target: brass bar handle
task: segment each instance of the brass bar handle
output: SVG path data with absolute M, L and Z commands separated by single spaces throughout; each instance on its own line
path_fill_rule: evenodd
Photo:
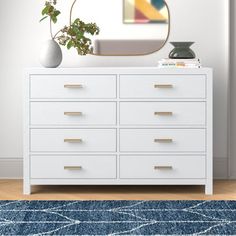
M 82 166 L 64 166 L 64 170 L 81 170 L 82 168 Z
M 163 116 L 172 116 L 173 114 L 173 112 L 154 112 L 154 115 Z
M 172 143 L 173 141 L 173 139 L 169 138 L 162 138 L 158 139 L 154 139 L 154 142 L 157 143 Z
M 154 169 L 157 170 L 170 170 L 174 168 L 171 166 L 154 166 Z
M 68 88 L 75 89 L 83 88 L 83 85 L 81 84 L 66 84 L 65 83 L 64 88 Z
M 155 83 L 154 88 L 173 88 L 173 85 L 171 84 L 156 84 Z
M 82 141 L 82 139 L 64 139 L 64 142 L 71 143 L 81 143 Z
M 84 113 L 80 112 L 64 112 L 64 115 L 69 116 L 80 116 Z

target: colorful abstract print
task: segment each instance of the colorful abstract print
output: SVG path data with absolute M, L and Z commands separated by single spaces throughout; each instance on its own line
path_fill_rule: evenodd
M 124 23 L 142 24 L 149 23 L 168 23 L 168 9 L 166 5 L 164 0 L 124 0 Z

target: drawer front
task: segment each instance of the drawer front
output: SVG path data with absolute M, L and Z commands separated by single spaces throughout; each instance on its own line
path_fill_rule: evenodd
M 116 75 L 67 75 L 69 76 L 63 75 L 35 75 L 31 76 L 30 83 L 30 98 L 48 98 L 61 99 L 66 98 L 70 99 L 77 98 L 116 98 Z
M 116 152 L 116 129 L 31 129 L 31 134 L 30 147 L 31 151 L 36 152 Z
M 195 125 L 199 126 L 201 125 L 205 125 L 205 121 L 206 117 L 205 110 L 206 112 L 205 102 L 120 102 L 120 124 L 123 125 L 179 125 L 184 126 Z
M 31 124 L 36 125 L 52 125 L 50 126 L 57 125 L 116 125 L 116 102 L 31 102 L 31 107 L 30 111 L 31 115 Z
M 120 156 L 120 178 L 161 178 L 165 179 L 178 178 L 205 178 L 205 156 L 177 156 L 173 157 L 169 156 L 158 157 L 150 156 Z
M 120 97 L 123 98 L 180 98 L 178 99 L 185 98 L 206 98 L 206 79 L 204 75 L 121 75 L 120 80 Z
M 204 152 L 206 143 L 205 140 L 205 129 L 120 129 L 120 150 L 123 152 Z
M 61 179 L 78 178 L 86 179 L 97 178 L 116 178 L 116 157 L 114 156 L 55 156 L 31 156 L 31 178 L 57 178 Z

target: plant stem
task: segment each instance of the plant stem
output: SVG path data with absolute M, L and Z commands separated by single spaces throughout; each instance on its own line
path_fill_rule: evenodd
M 70 9 L 69 25 L 69 28 L 71 26 L 72 22 L 72 11 L 75 4 L 77 0 L 74 0 Z M 53 37 L 52 34 L 51 32 L 52 39 L 55 39 L 58 34 L 63 30 L 61 29 L 57 32 L 56 33 Z M 50 28 L 51 26 L 51 19 L 50 21 Z M 51 31 L 51 28 L 50 29 Z
M 55 39 L 58 34 L 63 30 L 61 28 L 60 30 L 56 32 L 56 34 L 51 38 L 54 39 Z
M 52 19 L 50 17 L 50 34 L 52 39 L 54 39 L 52 31 Z
M 72 21 L 72 11 L 75 4 L 77 0 L 73 0 L 75 1 L 73 2 L 70 10 L 70 15 L 69 24 L 71 27 Z

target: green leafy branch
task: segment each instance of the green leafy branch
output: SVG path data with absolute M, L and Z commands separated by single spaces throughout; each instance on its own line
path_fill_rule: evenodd
M 50 19 L 54 22 L 52 23 L 57 23 L 57 17 L 61 12 L 54 7 L 53 5 L 56 5 L 56 1 L 50 2 L 46 1 L 45 4 L 45 6 L 42 11 L 42 15 L 44 16 L 40 21 L 40 22 L 48 17 L 50 17 Z
M 42 21 L 49 17 L 50 19 L 50 29 L 51 37 L 53 40 L 57 40 L 59 44 L 67 47 L 67 49 L 71 49 L 72 47 L 76 49 L 78 54 L 81 55 L 91 54 L 93 52 L 92 43 L 91 39 L 87 36 L 90 35 L 97 35 L 99 34 L 99 30 L 98 26 L 94 23 L 85 23 L 77 17 L 73 22 L 72 19 L 72 11 L 75 4 L 77 0 L 74 0 L 70 10 L 70 13 L 69 26 L 65 26 L 61 29 L 53 36 L 52 29 L 52 22 L 57 24 L 57 18 L 60 14 L 60 10 L 59 12 L 55 7 L 56 3 L 57 5 L 57 0 L 53 0 L 51 1 L 47 1 L 45 2 L 45 6 L 42 11 L 43 18 L 39 21 Z

